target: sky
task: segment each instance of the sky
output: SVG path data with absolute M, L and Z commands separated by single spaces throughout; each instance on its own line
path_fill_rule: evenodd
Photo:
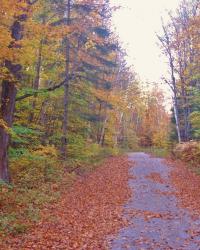
M 162 55 L 161 50 L 158 45 L 158 41 L 155 33 L 159 33 L 161 30 L 161 15 L 167 22 L 167 10 L 175 11 L 179 4 L 181 0 L 110 0 L 111 4 L 117 6 L 121 5 L 121 8 L 114 12 L 112 22 L 115 28 L 124 49 L 126 49 L 128 55 L 127 59 L 128 65 L 134 65 L 134 69 L 139 76 L 142 81 L 157 82 L 161 82 L 161 77 L 167 75 L 167 62 L 166 58 Z

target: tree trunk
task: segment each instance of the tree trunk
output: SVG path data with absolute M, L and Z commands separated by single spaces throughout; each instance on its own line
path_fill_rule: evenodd
M 183 111 L 184 123 L 184 141 L 188 141 L 189 139 L 189 121 L 188 106 L 189 106 L 186 95 L 185 87 L 183 83 L 182 84 L 181 88 L 182 94 L 181 93 L 182 97 L 181 95 L 182 99 L 182 107 Z
M 180 130 L 180 126 L 178 114 L 178 107 L 177 103 L 177 99 L 176 95 L 173 99 L 173 105 L 175 118 L 176 126 L 177 134 L 178 138 L 178 142 L 181 143 L 181 137 Z
M 171 81 L 168 83 L 173 93 L 173 104 L 175 117 L 177 134 L 179 143 L 182 141 L 180 130 L 179 110 L 179 106 L 177 100 L 177 85 L 175 77 L 175 67 L 174 63 L 175 59 L 173 55 L 172 50 L 171 44 L 172 44 L 170 37 L 170 33 L 168 32 L 167 27 L 164 26 L 164 23 L 162 26 L 164 34 L 164 37 L 159 37 L 158 35 L 158 38 L 160 41 L 163 47 L 165 52 L 168 56 L 171 76 Z
M 36 76 L 34 81 L 33 88 L 34 90 L 38 90 L 39 89 L 40 79 L 41 70 L 42 62 L 42 53 L 43 39 L 42 41 L 41 39 L 40 44 L 38 51 L 38 58 L 36 66 Z M 36 105 L 36 103 L 37 93 L 35 93 L 33 98 L 34 98 L 33 102 L 32 103 L 32 109 L 28 120 L 30 121 L 28 122 L 32 122 L 34 118 L 34 112 Z
M 104 139 L 105 137 L 105 133 L 106 125 L 108 120 L 108 116 L 106 114 L 105 120 L 104 118 L 103 125 L 101 131 L 99 142 L 100 145 L 103 146 Z
M 65 68 L 66 80 L 64 86 L 64 105 L 63 124 L 63 134 L 61 142 L 62 142 L 61 150 L 63 155 L 63 158 L 66 159 L 67 157 L 67 137 L 68 119 L 68 115 L 69 97 L 69 87 L 70 81 L 69 83 L 70 65 L 70 43 L 68 38 L 66 36 L 65 42 L 66 40 L 66 70 Z M 68 27 L 70 25 L 71 11 L 71 0 L 68 0 L 67 5 L 67 14 L 66 12 L 67 18 L 67 23 Z
M 15 64 L 8 60 L 5 61 L 5 66 L 9 73 L 9 77 L 13 80 L 6 80 L 8 79 L 3 80 L 2 85 L 1 105 L 0 110 L 0 117 L 8 128 L 12 127 L 14 113 L 15 107 L 15 102 L 17 91 L 16 85 L 17 81 L 21 78 L 21 64 Z M 0 128 L 0 179 L 9 183 L 10 179 L 8 165 L 8 150 L 9 146 L 10 136 L 7 130 L 2 125 Z M 18 44 L 14 43 L 22 39 L 22 35 L 23 27 L 22 22 L 26 21 L 27 17 L 26 13 L 18 16 L 15 21 L 11 27 L 11 34 L 13 41 L 8 47 L 16 49 L 20 48 Z
M 123 120 L 124 113 L 122 111 L 119 116 L 121 116 L 119 118 L 119 122 L 118 127 L 116 132 L 114 147 L 117 147 L 119 143 L 119 137 L 121 133 L 122 120 Z
M 102 103 L 100 102 L 98 111 L 98 115 L 99 121 L 97 127 L 97 133 L 96 137 L 97 143 L 99 143 L 101 131 L 100 121 L 101 117 Z
M 178 140 L 178 141 L 180 144 L 182 140 L 180 131 L 180 127 L 179 112 L 179 108 L 177 98 L 177 87 L 176 80 L 174 74 L 175 68 L 174 70 L 174 65 L 171 53 L 171 52 L 170 50 L 169 57 L 170 62 L 171 76 L 171 84 L 173 87 L 172 86 L 173 92 L 173 96 L 174 94 L 173 101 L 174 112 L 175 118 L 176 128 Z
M 69 83 L 67 79 L 65 86 L 64 84 L 64 106 L 63 123 L 63 129 L 62 146 L 62 153 L 65 160 L 67 157 L 67 136 L 68 120 L 68 110 L 69 100 L 68 102 L 69 96 Z
M 12 126 L 14 109 L 15 109 L 15 99 L 17 91 L 15 84 L 7 81 L 3 81 L 2 85 L 1 106 L 1 117 L 8 127 L 9 128 Z M 9 146 L 10 136 L 6 128 L 0 127 L 0 179 L 9 183 L 10 179 L 8 167 L 8 150 Z

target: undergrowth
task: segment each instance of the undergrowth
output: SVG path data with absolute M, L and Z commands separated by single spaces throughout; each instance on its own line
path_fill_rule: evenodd
M 0 236 L 2 237 L 10 234 L 14 235 L 18 234 L 25 233 L 32 224 L 40 220 L 40 210 L 45 207 L 45 205 L 58 200 L 64 190 L 72 185 L 77 175 L 87 173 L 95 170 L 104 159 L 112 155 L 116 155 L 120 152 L 116 149 L 108 148 L 101 148 L 96 145 L 93 145 L 93 149 L 89 148 L 85 151 L 85 157 L 83 154 L 78 157 L 69 157 L 67 161 L 63 161 L 59 160 L 59 155 L 57 151 L 54 147 L 50 146 L 43 147 L 43 146 L 38 147 L 37 150 L 31 151 L 24 149 L 20 151 L 19 149 L 15 150 L 11 149 L 10 155 L 11 155 L 10 165 L 12 180 L 11 185 L 3 182 L 0 183 Z
M 192 142 L 187 142 L 179 144 L 175 147 L 172 153 L 172 155 L 174 159 L 178 159 L 185 163 L 189 168 L 197 174 L 199 175 L 200 173 L 200 142 L 190 141 Z

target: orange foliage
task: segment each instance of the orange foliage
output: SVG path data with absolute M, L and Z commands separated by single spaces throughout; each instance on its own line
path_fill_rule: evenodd
M 128 160 L 124 157 L 119 157 L 117 158 L 110 158 L 99 168 L 93 173 L 82 177 L 76 182 L 70 190 L 64 190 L 61 201 L 45 208 L 42 214 L 42 219 L 27 235 L 7 239 L 6 245 L 1 245 L 1 249 L 37 249 L 73 249 L 101 250 L 107 248 L 106 239 L 107 236 L 117 231 L 125 222 L 122 218 L 122 206 L 127 199 L 129 198 L 130 194 L 128 187 L 128 173 L 129 165 Z

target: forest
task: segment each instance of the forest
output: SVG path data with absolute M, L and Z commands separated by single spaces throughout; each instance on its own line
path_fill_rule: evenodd
M 108 161 L 104 166 L 115 165 L 120 168 L 110 170 L 102 168 L 102 172 L 108 175 L 105 179 L 107 186 L 121 193 L 120 200 L 115 200 L 121 206 L 126 199 L 127 188 L 123 187 L 119 190 L 116 183 L 112 185 L 111 172 L 115 173 L 126 181 L 124 162 L 128 165 L 125 152 L 146 152 L 181 160 L 188 165 L 195 164 L 197 169 L 200 168 L 200 39 L 199 31 L 200 23 L 200 4 L 198 0 L 183 0 L 176 11 L 168 13 L 169 21 L 162 20 L 162 32 L 156 35 L 161 52 L 165 57 L 168 67 L 169 75 L 162 78 L 162 83 L 171 93 L 171 108 L 166 107 L 166 95 L 159 83 L 143 83 L 134 68 L 126 62 L 127 53 L 113 27 L 111 19 L 112 15 L 119 7 L 114 7 L 106 0 L 0 0 L 0 136 L 0 238 L 16 237 L 27 232 L 32 226 L 40 221 L 40 213 L 49 204 L 58 202 L 64 193 L 74 185 L 77 196 L 81 196 L 80 186 L 75 183 L 80 176 L 85 176 L 101 171 L 98 167 Z M 3 247 L 0 249 L 106 249 L 105 247 L 89 246 L 73 244 L 65 248 L 52 246 L 23 248 L 16 245 L 10 248 Z M 105 185 L 97 174 L 96 185 Z
M 34 169 L 38 162 L 47 162 L 42 166 L 51 164 L 51 160 L 62 161 L 63 166 L 66 162 L 79 163 L 93 159 L 105 151 L 116 154 L 119 148 L 134 148 L 137 144 L 162 146 L 163 141 L 167 140 L 167 135 L 169 115 L 165 111 L 163 101 L 163 94 L 155 88 L 148 92 L 140 88 L 140 84 L 135 73 L 126 65 L 125 54 L 110 26 L 111 9 L 106 1 L 95 1 L 87 2 L 81 1 L 76 3 L 51 1 L 35 1 L 28 3 L 3 2 L 1 33 L 1 136 L 0 162 L 1 179 L 8 182 L 18 174 L 31 170 L 25 169 L 28 164 Z M 19 161 L 21 166 L 14 170 Z
M 174 152 L 175 156 L 187 162 L 193 162 L 199 166 L 200 160 L 199 148 L 200 130 L 200 98 L 199 57 L 200 53 L 199 46 L 200 39 L 199 32 L 199 1 L 183 1 L 177 10 L 175 15 L 169 12 L 170 21 L 166 24 L 162 23 L 162 27 L 163 31 L 161 35 L 157 35 L 160 42 L 161 48 L 168 61 L 169 73 L 170 77 L 168 78 L 163 77 L 163 81 L 170 87 L 172 94 L 173 112 L 171 118 L 170 140 L 180 143 L 175 149 Z

